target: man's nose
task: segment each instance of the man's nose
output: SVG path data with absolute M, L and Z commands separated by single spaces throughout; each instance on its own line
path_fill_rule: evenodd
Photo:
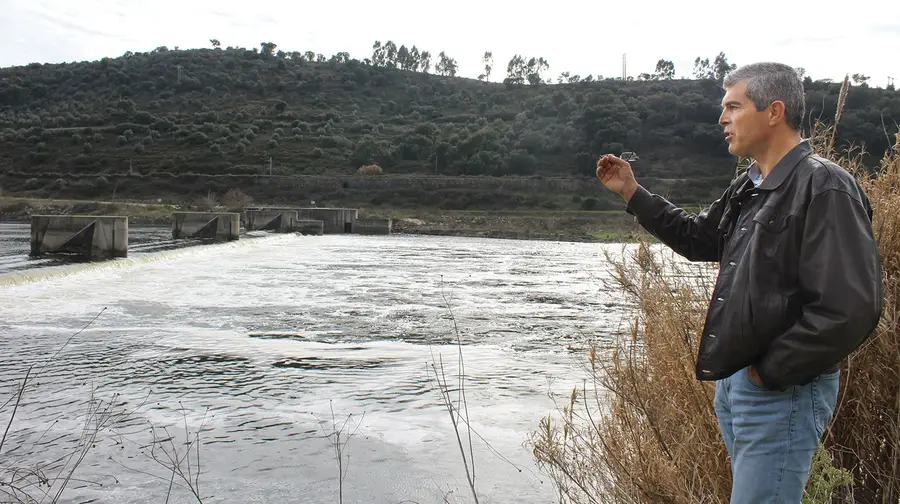
M 727 115 L 727 111 L 725 110 L 724 109 L 720 115 L 718 123 L 723 126 L 724 126 L 730 123 L 730 120 Z

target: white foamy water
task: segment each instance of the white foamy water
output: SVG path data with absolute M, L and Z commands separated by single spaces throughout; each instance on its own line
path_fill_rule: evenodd
M 40 368 L 77 331 L 102 311 L 101 315 L 63 349 L 27 389 L 0 460 L 25 466 L 55 460 L 79 445 L 90 395 L 107 400 L 115 396 L 114 412 L 130 413 L 113 429 L 103 430 L 67 489 L 63 502 L 165 502 L 172 472 L 153 460 L 153 427 L 158 438 L 166 428 L 183 454 L 184 424 L 193 434 L 202 424 L 199 487 L 204 502 L 338 502 L 338 478 L 333 446 L 323 435 L 350 418 L 345 430 L 356 432 L 345 447 L 350 457 L 343 486 L 344 502 L 376 503 L 470 501 L 456 438 L 430 366 L 441 357 L 452 386 L 456 387 L 457 349 L 448 304 L 458 324 L 467 377 L 465 382 L 469 419 L 481 438 L 474 438 L 476 483 L 482 504 L 555 502 L 554 489 L 536 467 L 525 442 L 542 417 L 555 410 L 547 391 L 568 392 L 585 378 L 578 364 L 584 339 L 609 337 L 628 323 L 617 293 L 605 291 L 602 282 L 608 275 L 600 245 L 588 244 L 403 236 L 378 237 L 273 235 L 231 243 L 165 250 L 148 239 L 148 248 L 125 259 L 103 263 L 0 270 L 0 381 L 4 402 L 30 365 Z M 196 502 L 177 478 L 169 502 Z M 7 422 L 12 404 L 0 409 L 0 421 Z M 197 466 L 195 452 L 191 459 L 193 477 Z

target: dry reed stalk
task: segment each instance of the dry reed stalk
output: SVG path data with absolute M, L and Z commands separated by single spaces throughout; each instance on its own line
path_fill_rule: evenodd
M 440 355 L 435 363 L 434 359 L 430 366 L 438 386 L 442 401 L 449 415 L 460 452 L 467 481 L 474 503 L 479 504 L 479 499 L 476 484 L 476 474 L 474 454 L 472 439 L 473 430 L 470 423 L 465 390 L 465 367 L 462 350 L 462 343 L 459 328 L 449 300 L 443 290 L 443 277 L 441 283 L 441 293 L 442 299 L 448 311 L 453 326 L 457 347 L 458 378 L 456 391 L 458 395 L 455 404 L 452 398 L 453 391 L 448 382 L 442 358 Z M 468 442 L 464 443 L 461 434 L 461 424 L 464 424 Z M 468 459 L 466 451 L 466 443 L 468 447 Z
M 869 340 L 842 365 L 842 386 L 834 422 L 827 437 L 826 444 L 834 455 L 837 466 L 850 470 L 854 478 L 853 489 L 844 495 L 846 501 L 869 503 L 896 504 L 900 499 L 900 211 L 900 135 L 894 149 L 884 157 L 876 173 L 869 173 L 859 162 L 859 156 L 851 158 L 845 166 L 856 175 L 873 206 L 873 226 L 877 237 L 883 265 L 884 304 L 882 317 L 876 330 Z
M 846 74 L 841 86 L 836 107 L 836 111 L 833 126 L 831 130 L 830 142 L 826 151 L 819 153 L 823 155 L 827 154 L 829 155 L 833 154 L 836 140 L 836 132 L 837 126 L 840 122 L 841 116 L 846 103 L 846 98 L 849 91 L 850 84 L 849 83 L 849 74 Z
M 202 467 L 200 451 L 200 435 L 205 429 L 209 407 L 206 411 L 196 432 L 192 434 L 188 426 L 187 413 L 183 405 L 180 405 L 184 426 L 185 437 L 183 441 L 176 441 L 175 437 L 166 426 L 159 427 L 148 421 L 152 440 L 149 445 L 149 453 L 145 453 L 147 457 L 165 469 L 169 476 L 165 504 L 169 503 L 176 486 L 187 489 L 193 498 L 198 504 L 202 504 L 202 499 L 200 485 L 200 476 L 202 472 Z M 142 470 L 132 469 L 122 464 L 124 468 L 159 479 L 163 478 Z M 183 447 L 183 451 L 178 447 Z

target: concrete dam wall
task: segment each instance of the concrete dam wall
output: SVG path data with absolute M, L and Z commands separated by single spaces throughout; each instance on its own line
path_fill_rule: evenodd
M 349 208 L 298 208 L 300 220 L 319 220 L 323 222 L 323 234 L 349 234 L 355 232 L 358 210 Z
M 59 215 L 34 215 L 31 219 L 31 257 L 49 253 L 74 255 L 87 260 L 111 259 L 128 255 L 128 218 L 123 216 Z M 391 235 L 392 219 L 370 218 L 359 219 L 357 209 L 347 208 L 308 208 L 260 207 L 245 210 L 244 218 L 246 231 L 256 230 L 294 232 L 304 235 L 342 234 Z M 241 232 L 241 214 L 232 212 L 173 212 L 172 239 L 191 238 L 218 241 L 238 240 Z
M 128 218 L 121 216 L 33 215 L 31 219 L 31 256 L 39 256 L 46 253 L 74 254 L 89 260 L 105 259 L 119 257 L 127 257 L 128 245 Z
M 392 224 L 392 219 L 388 218 L 358 218 L 356 221 L 355 233 L 362 235 L 387 235 L 391 234 Z
M 324 229 L 323 221 L 319 220 L 297 220 L 294 225 L 294 230 L 302 235 L 324 235 L 323 227 Z
M 173 229 L 172 233 L 173 239 L 188 238 L 197 238 L 221 241 L 239 240 L 240 227 L 240 213 L 205 212 L 174 212 Z
M 249 231 L 256 230 L 291 231 L 295 229 L 295 225 L 298 221 L 298 210 L 294 209 L 247 209 L 244 216 L 245 229 Z

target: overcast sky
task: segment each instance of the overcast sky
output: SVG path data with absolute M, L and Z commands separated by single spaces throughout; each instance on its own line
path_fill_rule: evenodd
M 159 46 L 188 48 L 209 47 L 209 39 L 216 38 L 225 46 L 259 47 L 259 42 L 275 42 L 282 51 L 313 51 L 328 56 L 343 50 L 358 60 L 370 56 L 373 41 L 389 41 L 430 51 L 434 58 L 442 50 L 459 62 L 459 76 L 475 77 L 483 71 L 481 58 L 486 49 L 493 52 L 495 63 L 491 81 L 503 80 L 507 61 L 515 54 L 545 57 L 550 65 L 548 78 L 567 70 L 573 74 L 615 76 L 622 75 L 622 54 L 626 52 L 628 75 L 651 72 L 660 57 L 674 61 L 677 76 L 689 76 L 696 56 L 712 58 L 723 50 L 730 62 L 740 64 L 761 60 L 775 60 L 804 67 L 812 78 L 842 79 L 845 73 L 870 75 L 872 85 L 884 87 L 889 76 L 900 79 L 900 11 L 893 0 L 857 0 L 828 7 L 826 3 L 782 0 L 664 2 L 660 0 L 625 0 L 619 1 L 557 0 L 528 3 L 509 0 L 454 0 L 440 3 L 423 0 L 267 0 L 0 0 L 0 67 L 40 62 L 82 61 L 122 55 L 125 51 L 144 52 Z

